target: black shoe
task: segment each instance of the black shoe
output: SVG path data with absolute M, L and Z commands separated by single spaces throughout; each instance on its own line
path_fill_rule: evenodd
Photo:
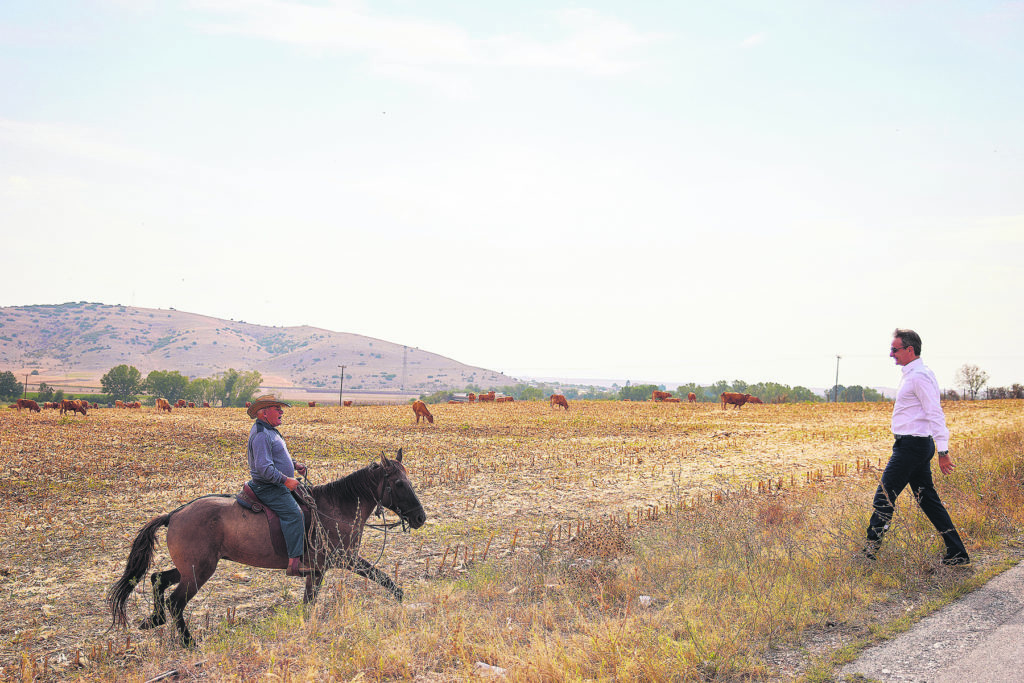
M 875 561 L 877 559 L 876 554 L 878 548 L 877 544 L 869 543 L 861 551 L 862 555 L 867 559 L 871 561 Z
M 958 552 L 954 553 L 947 553 L 940 562 L 942 566 L 961 566 L 970 564 L 971 561 L 969 557 L 966 553 L 961 553 Z

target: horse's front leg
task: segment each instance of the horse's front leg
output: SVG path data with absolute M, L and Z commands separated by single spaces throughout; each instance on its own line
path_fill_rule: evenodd
M 306 577 L 304 596 L 303 600 L 305 604 L 310 604 L 316 601 L 326 571 L 317 569 L 309 572 Z
M 394 596 L 397 601 L 401 602 L 403 597 L 403 590 L 393 582 L 391 578 L 361 557 L 357 556 L 349 563 L 348 568 L 358 575 L 371 579 L 380 585 Z

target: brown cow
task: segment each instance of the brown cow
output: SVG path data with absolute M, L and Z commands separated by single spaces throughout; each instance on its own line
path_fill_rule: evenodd
M 689 403 L 695 403 L 697 400 L 696 394 L 693 392 L 689 392 L 687 396 L 687 399 Z
M 120 400 L 115 400 L 115 408 L 126 408 L 127 404 L 124 402 Z
M 126 403 L 126 407 L 128 408 L 135 409 L 140 409 L 142 405 L 140 401 L 133 401 L 135 402 Z
M 473 403 L 477 401 L 477 396 L 475 393 L 471 392 L 467 394 L 467 398 L 469 403 Z
M 495 399 L 495 402 L 514 402 L 514 397 L 510 396 L 502 396 Z
M 479 394 L 477 398 L 481 402 L 495 402 L 495 391 L 491 391 L 487 393 L 483 393 Z
M 209 408 L 211 407 L 209 402 L 205 401 L 202 403 L 202 407 L 205 408 Z
M 747 402 L 751 404 L 763 404 L 762 400 L 755 396 L 750 396 L 750 397 Z
M 343 402 L 343 406 L 348 407 L 352 406 L 353 402 L 352 400 L 344 400 Z
M 54 409 L 59 408 L 59 403 L 57 402 L 45 402 L 43 406 L 43 409 Z
M 62 400 L 60 403 L 60 414 L 62 415 L 68 412 L 76 413 L 80 412 L 83 416 L 87 414 L 87 406 L 80 400 L 75 399 L 71 400 Z
M 316 406 L 316 402 L 314 401 L 309 401 L 308 403 L 308 407 L 314 407 Z
M 188 407 L 191 408 L 195 408 L 196 406 L 194 402 L 190 401 L 189 403 L 188 401 Z
M 26 408 L 30 410 L 30 412 L 41 412 L 40 408 L 36 401 L 28 399 L 17 399 L 16 404 L 17 408 L 19 411 L 23 408 Z
M 676 397 L 669 397 L 663 399 L 663 402 L 670 403 L 680 403 L 681 401 L 682 400 Z
M 722 408 L 724 410 L 727 404 L 735 405 L 738 410 L 742 405 L 750 400 L 751 395 L 737 392 L 723 392 L 720 396 Z
M 421 417 L 425 418 L 428 423 L 433 424 L 434 419 L 423 400 L 416 400 L 412 405 L 413 410 L 416 417 L 416 423 L 418 425 Z
M 556 407 L 561 406 L 567 411 L 569 410 L 569 406 L 566 399 L 564 395 L 558 394 L 552 394 L 550 398 L 550 403 L 551 407 Z
M 158 411 L 164 410 L 168 412 L 172 412 L 172 408 L 170 404 L 166 399 L 162 398 L 155 398 L 155 406 Z
M 181 408 L 183 408 L 187 406 L 187 402 L 183 399 L 178 399 L 175 404 L 174 407 Z
M 658 390 L 653 390 L 651 396 L 651 400 L 656 401 L 661 401 L 671 397 L 671 394 L 672 393 Z

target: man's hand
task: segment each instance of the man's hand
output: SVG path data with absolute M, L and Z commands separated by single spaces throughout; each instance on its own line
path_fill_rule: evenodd
M 949 474 L 956 468 L 951 458 L 948 454 L 940 454 L 938 457 L 938 462 L 940 470 L 945 476 Z
M 296 473 L 304 477 L 307 475 L 307 468 L 304 464 L 297 462 L 294 463 Z
M 299 486 L 299 482 L 297 479 L 289 477 L 284 480 L 284 485 L 288 490 L 293 491 Z

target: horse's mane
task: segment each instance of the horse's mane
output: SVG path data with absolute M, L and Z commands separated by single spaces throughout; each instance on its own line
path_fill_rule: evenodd
M 376 485 L 379 479 L 376 473 L 383 472 L 383 467 L 377 463 L 373 463 L 346 476 L 330 482 L 312 487 L 311 492 L 315 498 L 324 497 L 340 502 L 351 500 L 376 500 Z

